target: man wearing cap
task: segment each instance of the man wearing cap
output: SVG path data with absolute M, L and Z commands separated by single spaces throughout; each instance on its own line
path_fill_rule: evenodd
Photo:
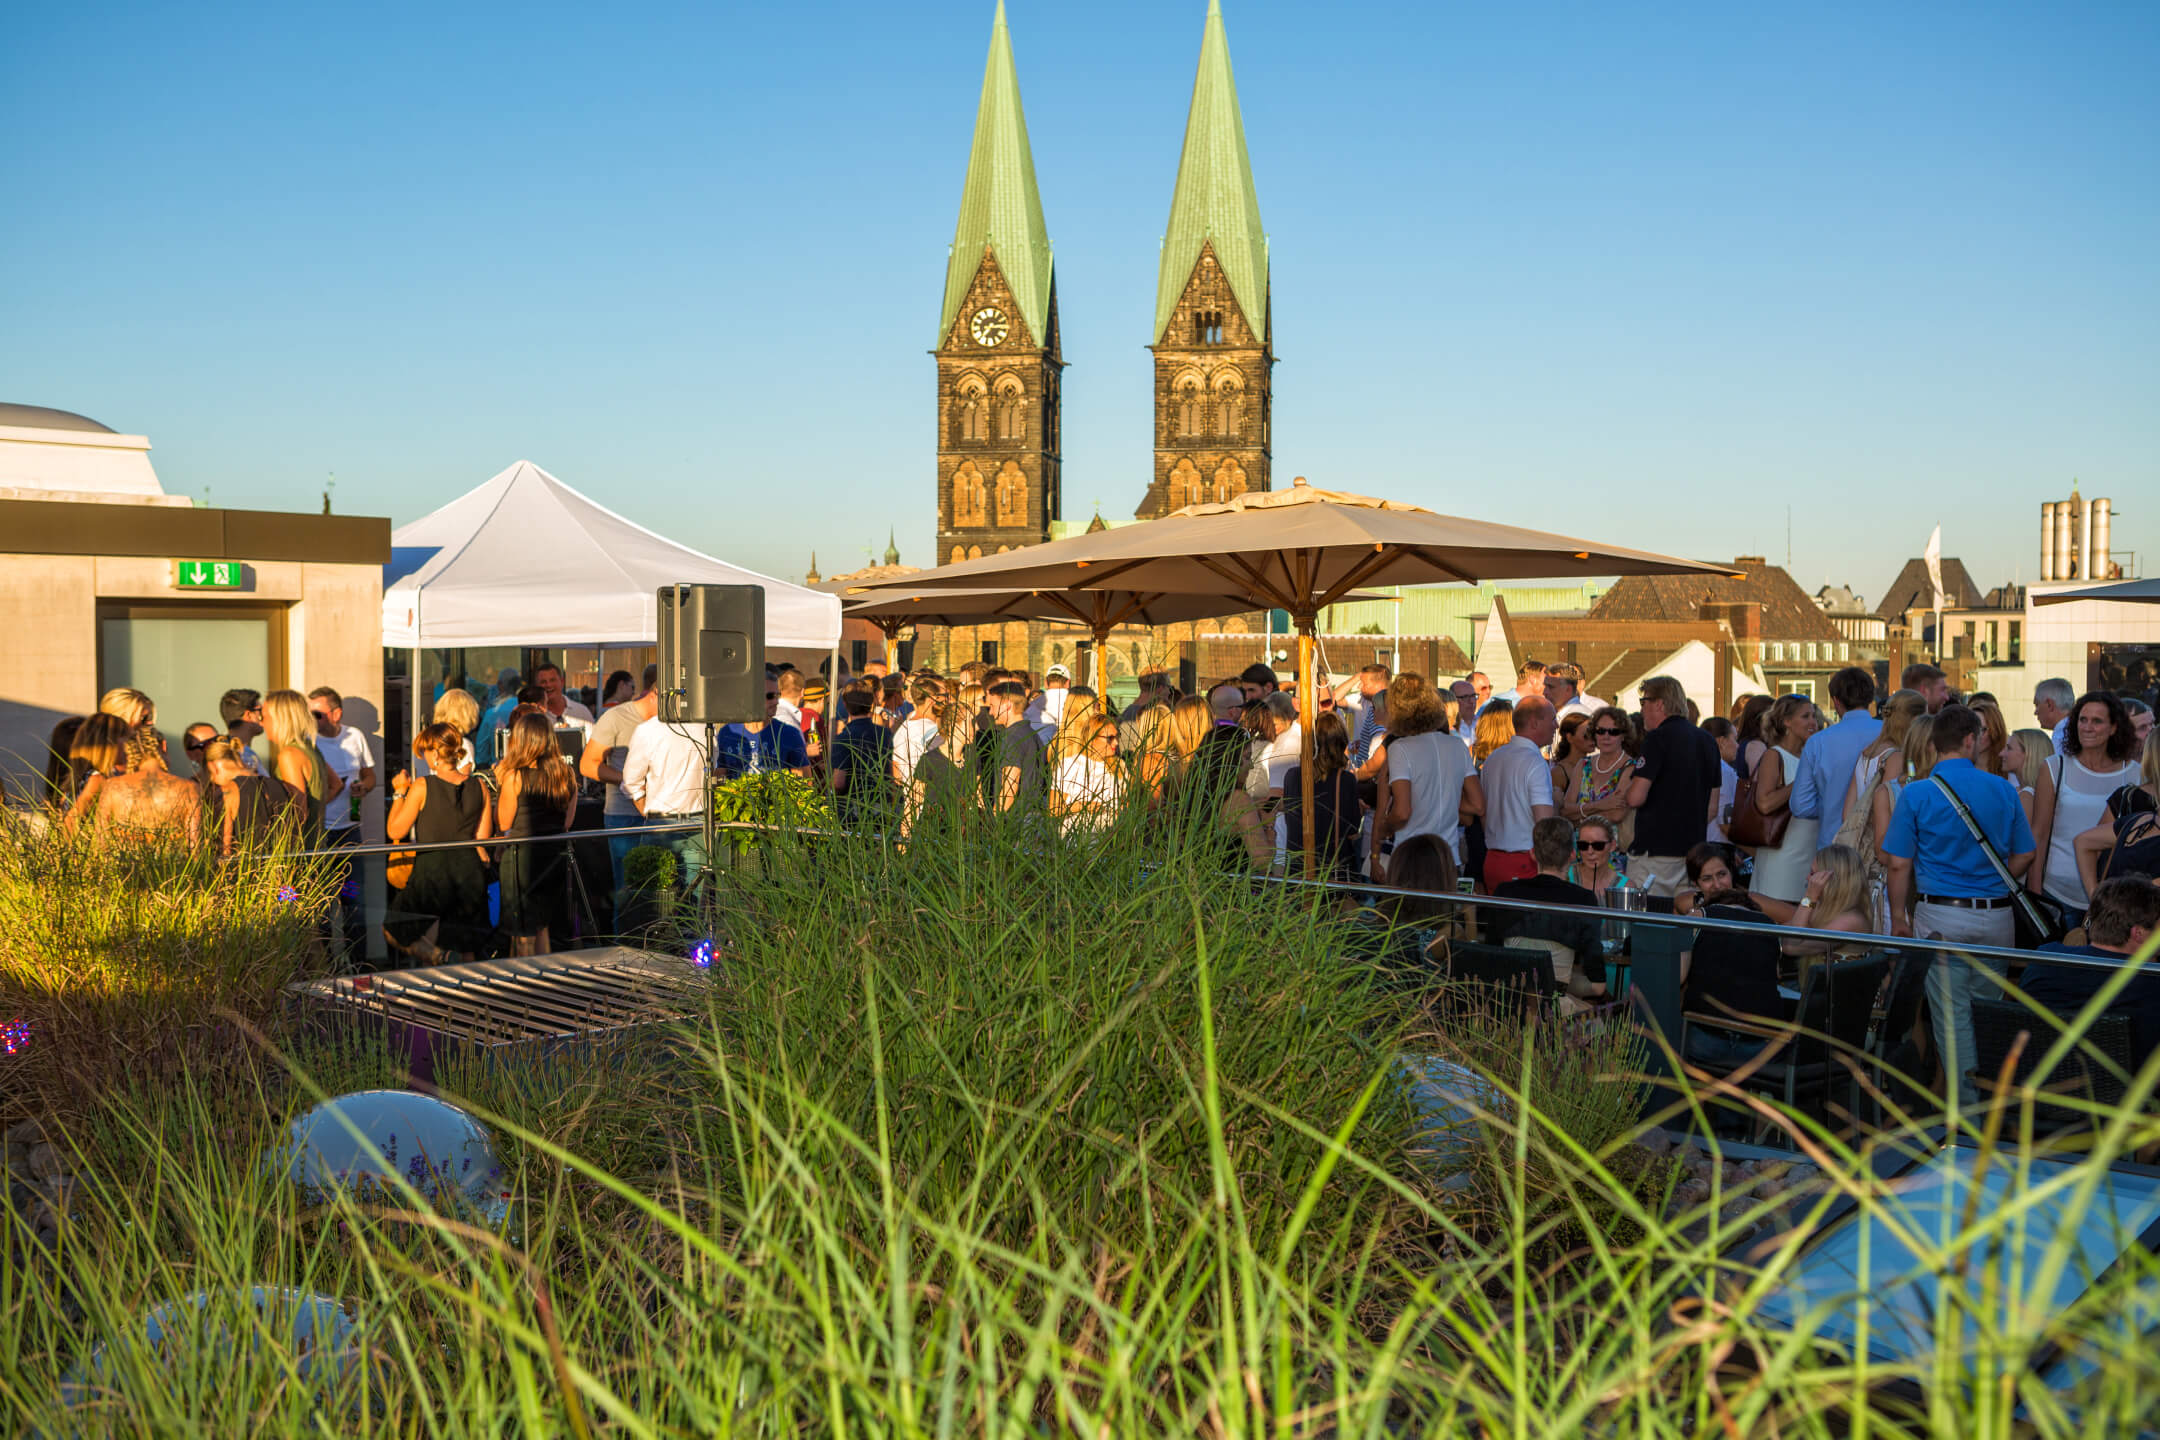
M 1042 717 L 1054 725 L 1062 725 L 1064 706 L 1073 681 L 1068 667 L 1061 662 L 1050 665 L 1045 675 L 1042 709 Z

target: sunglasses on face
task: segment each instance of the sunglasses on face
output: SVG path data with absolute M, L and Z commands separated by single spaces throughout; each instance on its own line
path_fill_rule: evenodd
M 1606 737 L 1620 737 L 1624 735 L 1623 730 L 1607 727 L 1599 727 L 1592 732 L 1595 736 Z
M 311 715 L 318 720 L 327 721 L 331 718 L 329 714 L 326 710 L 310 710 Z
M 1607 850 L 1610 845 L 1610 841 L 1594 841 L 1578 840 L 1575 844 L 1575 849 L 1579 852 L 1585 851 L 1600 852 Z
M 764 698 L 768 701 L 776 701 L 778 697 L 776 692 L 767 692 Z

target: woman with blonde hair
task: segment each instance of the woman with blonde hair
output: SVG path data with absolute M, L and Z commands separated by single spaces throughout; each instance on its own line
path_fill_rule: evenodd
M 454 727 L 462 737 L 461 768 L 470 771 L 476 766 L 475 738 L 481 721 L 481 708 L 477 700 L 465 689 L 451 687 L 437 699 L 433 710 L 431 723 Z M 416 752 L 414 759 L 414 774 L 423 779 L 431 773 L 429 758 Z
M 124 746 L 124 774 L 100 777 L 86 788 L 66 817 L 65 826 L 71 829 L 94 804 L 96 833 L 102 837 L 117 828 L 141 838 L 169 831 L 183 835 L 192 843 L 200 838 L 201 792 L 194 784 L 171 775 L 165 764 L 165 740 L 153 727 L 142 726 L 127 731 Z M 122 717 L 104 716 L 122 725 Z
M 331 771 L 317 748 L 315 721 L 304 696 L 294 689 L 271 691 L 261 699 L 265 735 L 270 745 L 268 772 L 305 797 L 305 843 L 312 846 L 322 841 L 325 806 L 344 791 L 344 782 Z
M 2003 712 L 1995 701 L 1983 698 L 1974 700 L 1969 706 L 1982 721 L 1982 731 L 1973 762 L 1978 769 L 1990 774 L 2003 775 L 2002 754 L 2010 733 Z
M 2029 826 L 2033 824 L 2041 791 L 2052 784 L 2047 767 L 2047 759 L 2053 748 L 2053 738 L 2047 731 L 2031 728 L 2012 732 L 2004 743 L 2001 753 L 2002 775 L 2018 789 L 2019 800 Z
M 477 844 L 416 851 L 408 881 L 390 903 L 383 930 L 393 948 L 420 964 L 435 964 L 457 954 L 476 956 L 486 948 L 490 934 L 484 854 Z M 415 757 L 427 759 L 433 772 L 417 781 L 402 771 L 390 782 L 394 798 L 385 825 L 387 839 L 429 845 L 468 840 L 481 843 L 493 836 L 493 813 L 482 784 L 464 767 L 463 750 L 466 737 L 451 725 L 436 722 L 422 731 L 415 741 Z
M 1790 817 L 1778 846 L 1756 846 L 1754 876 L 1750 891 L 1757 897 L 1796 902 L 1803 897 L 1818 845 L 1819 820 L 1790 813 L 1789 801 L 1799 771 L 1801 750 L 1816 731 L 1817 713 L 1812 701 L 1803 696 L 1787 694 L 1776 699 L 1763 719 L 1762 736 L 1769 748 L 1762 752 L 1753 775 L 1750 796 L 1736 805 L 1751 805 L 1765 818 L 1784 812 Z
M 276 841 L 297 827 L 305 811 L 300 796 L 280 780 L 248 771 L 241 757 L 244 747 L 223 736 L 208 741 L 201 758 L 208 784 L 204 796 L 204 808 L 221 858 L 229 858 L 241 850 Z
M 109 689 L 100 699 L 97 712 L 118 718 L 131 730 L 152 726 L 155 722 L 155 705 L 144 692 L 128 687 Z
M 1913 721 L 1927 715 L 1927 698 L 1916 690 L 1902 689 L 1887 697 L 1878 708 L 1882 724 L 1876 737 L 1863 748 L 1846 783 L 1842 807 L 1843 821 L 1833 843 L 1843 843 L 1865 852 L 1872 825 L 1874 792 L 1901 767 L 1905 738 Z
M 101 712 L 85 719 L 76 729 L 69 743 L 67 789 L 70 815 L 82 807 L 84 800 L 107 781 L 124 773 L 126 766 L 126 748 L 132 728 L 120 717 Z
M 550 717 L 537 711 L 517 716 L 508 730 L 504 753 L 496 769 L 495 831 L 506 839 L 539 841 L 503 846 L 500 869 L 501 927 L 511 938 L 513 955 L 524 956 L 550 953 L 553 939 L 569 933 L 568 860 L 566 846 L 546 840 L 568 829 L 574 814 L 578 780 L 556 744 Z
M 1855 934 L 1879 933 L 1868 868 L 1860 852 L 1849 846 L 1834 843 L 1818 852 L 1802 898 L 1785 916 L 1765 905 L 1766 912 L 1788 925 L 1825 932 L 1824 940 L 1783 939 L 1781 949 L 1788 956 L 1842 958 L 1859 953 L 1867 947 L 1829 937 L 1834 933 Z M 1805 978 L 1808 962 L 1803 958 L 1800 977 Z
M 1493 752 L 1510 742 L 1514 734 L 1512 718 L 1514 706 L 1512 702 L 1503 699 L 1490 702 L 1476 717 L 1472 754 L 1473 762 L 1480 767 Z

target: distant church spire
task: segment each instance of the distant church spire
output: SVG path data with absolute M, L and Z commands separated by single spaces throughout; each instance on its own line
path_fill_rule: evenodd
M 902 562 L 896 543 L 896 531 L 889 528 L 888 545 L 883 558 L 884 565 L 891 567 L 896 567 Z
M 813 585 L 821 582 L 822 578 L 818 570 L 817 563 L 814 550 L 811 554 L 809 568 L 805 576 L 805 583 Z
M 938 334 L 942 345 L 969 292 L 987 247 L 994 255 L 1034 346 L 1046 346 L 1052 275 L 1051 247 L 1045 224 L 1003 1 L 998 0 L 972 147 L 948 269 Z
M 1204 246 L 1211 243 L 1240 308 L 1256 333 L 1266 330 L 1269 298 L 1268 244 L 1257 200 L 1219 0 L 1210 0 L 1172 205 L 1161 252 L 1156 319 L 1151 342 L 1162 343 L 1166 327 L 1184 294 Z

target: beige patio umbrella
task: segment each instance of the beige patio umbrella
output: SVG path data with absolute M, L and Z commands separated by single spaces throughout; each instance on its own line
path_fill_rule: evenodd
M 962 590 L 1000 587 L 1062 593 L 1081 606 L 1097 591 L 1242 596 L 1245 609 L 1286 609 L 1297 629 L 1305 855 L 1310 872 L 1315 848 L 1311 751 L 1316 710 L 1313 675 L 1316 615 L 1358 587 L 1537 578 L 1582 578 L 1629 574 L 1731 574 L 1727 567 L 1434 512 L 1405 503 L 1318 489 L 1299 477 L 1288 491 L 1248 493 L 1227 502 L 1190 506 L 1154 521 L 1094 532 L 924 571 L 860 592 L 873 599 L 885 590 Z
M 1156 626 L 1230 616 L 1264 608 L 1242 590 L 1224 584 L 1216 593 L 1170 594 L 1122 589 L 1058 590 L 985 589 L 977 590 L 868 588 L 843 610 L 844 618 L 865 620 L 879 627 L 886 637 L 888 667 L 894 664 L 898 633 L 909 625 L 970 626 L 1019 621 L 1038 621 L 1085 626 L 1093 637 L 1090 682 L 1100 693 L 1104 685 L 1103 657 L 1111 632 L 1123 625 Z M 1344 600 L 1384 600 L 1392 597 L 1372 592 L 1352 592 Z M 890 583 L 903 586 L 924 572 Z

